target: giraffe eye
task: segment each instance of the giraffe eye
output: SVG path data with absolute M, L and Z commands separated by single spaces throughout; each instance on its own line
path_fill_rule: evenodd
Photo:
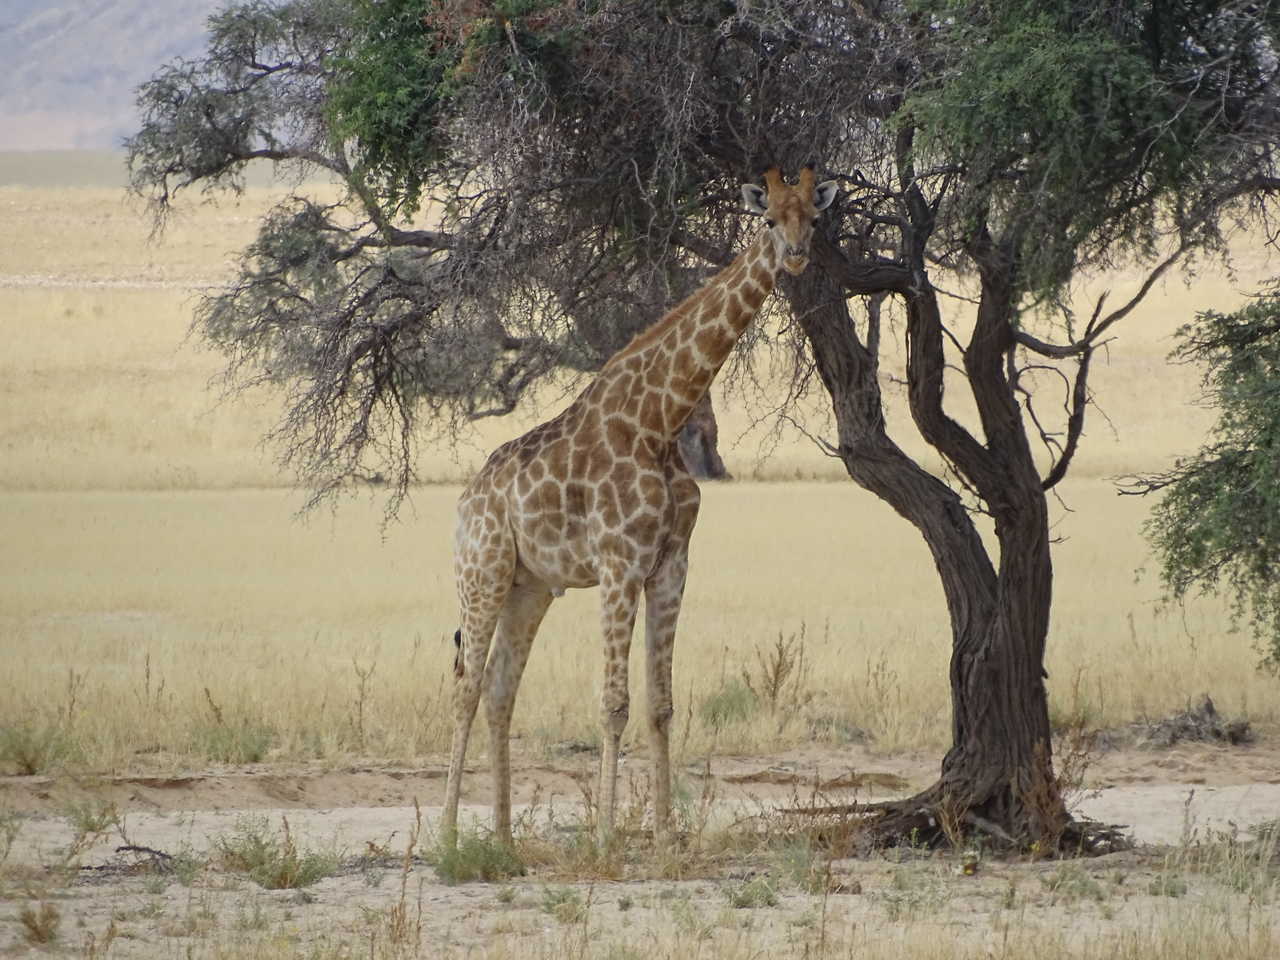
M 775 228 L 776 224 L 775 220 L 771 219 L 766 219 L 765 224 L 766 222 L 766 227 L 770 229 Z

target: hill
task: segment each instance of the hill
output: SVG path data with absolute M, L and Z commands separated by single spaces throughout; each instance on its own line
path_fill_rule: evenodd
M 193 57 L 204 49 L 206 17 L 221 4 L 216 0 L 81 0 L 74 2 L 35 0 L 7 0 L 0 8 L 0 150 L 117 149 L 122 138 L 135 131 L 134 89 L 162 63 L 179 56 Z

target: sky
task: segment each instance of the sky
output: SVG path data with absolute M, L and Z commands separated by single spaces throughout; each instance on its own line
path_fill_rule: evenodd
M 205 18 L 222 4 L 213 0 L 0 0 L 0 150 L 120 149 L 121 141 L 139 127 L 133 91 L 160 66 L 173 58 L 198 56 L 205 49 Z

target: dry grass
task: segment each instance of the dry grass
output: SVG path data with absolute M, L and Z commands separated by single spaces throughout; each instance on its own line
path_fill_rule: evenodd
M 256 445 L 275 408 L 266 394 L 219 406 L 205 387 L 219 361 L 185 340 L 191 287 L 223 277 L 273 192 L 254 188 L 238 206 L 190 208 L 159 245 L 147 245 L 147 223 L 115 190 L 0 187 L 7 227 L 0 239 L 0 450 L 0 676 L 12 679 L 0 706 L 0 769 L 180 767 L 204 760 L 378 757 L 403 761 L 443 749 L 451 722 L 448 704 L 455 610 L 449 552 L 455 486 L 495 444 L 525 427 L 536 414 L 483 425 L 462 449 L 426 451 L 412 508 L 380 538 L 380 491 L 299 523 L 292 516 L 301 499 Z M 721 400 L 726 462 L 744 482 L 706 487 L 675 666 L 678 709 L 676 740 L 688 754 L 781 749 L 817 738 L 835 743 L 868 735 L 884 750 L 938 749 L 948 738 L 946 613 L 928 554 L 914 532 L 879 502 L 840 479 L 835 465 L 806 441 L 791 436 L 762 464 L 748 406 Z M 1139 531 L 1147 504 L 1115 495 L 1106 476 L 1160 466 L 1196 444 L 1210 417 L 1187 402 L 1195 372 L 1166 366 L 1167 334 L 1195 308 L 1226 305 L 1266 264 L 1245 254 L 1240 283 L 1207 275 L 1190 288 L 1171 281 L 1131 318 L 1094 382 L 1111 422 L 1097 416 L 1057 513 L 1056 596 L 1048 665 L 1054 714 L 1105 726 L 1176 709 L 1208 689 L 1223 712 L 1280 720 L 1273 680 L 1256 674 L 1247 638 L 1228 633 L 1217 603 L 1161 612 Z M 593 593 L 578 591 L 554 605 L 524 681 L 515 728 L 535 751 L 565 740 L 595 740 L 599 665 Z M 769 702 L 767 666 L 778 645 L 803 639 L 804 665 Z M 636 669 L 634 716 L 641 716 L 643 670 Z
M 405 828 L 358 856 L 326 855 L 305 878 L 287 820 L 274 832 L 263 819 L 239 818 L 209 838 L 208 853 L 183 852 L 188 867 L 143 860 L 106 870 L 87 883 L 49 877 L 40 887 L 9 888 L 16 923 L 0 926 L 0 952 L 14 952 L 21 941 L 58 934 L 68 950 L 117 941 L 112 956 L 271 957 L 591 958 L 704 957 L 714 960 L 763 957 L 829 958 L 863 956 L 900 960 L 1003 958 L 1007 960 L 1142 960 L 1157 957 L 1263 960 L 1280 948 L 1280 871 L 1276 825 L 1263 825 L 1250 834 L 1202 831 L 1191 824 L 1181 844 L 1068 862 L 942 854 L 904 848 L 850 861 L 807 845 L 776 817 L 755 833 L 737 824 L 696 829 L 666 863 L 640 838 L 593 852 L 590 830 L 574 834 L 546 811 L 518 828 L 517 848 L 530 870 L 498 869 L 490 883 L 445 867 L 422 843 L 422 814 L 404 809 Z M 478 832 L 469 866 L 495 865 Z

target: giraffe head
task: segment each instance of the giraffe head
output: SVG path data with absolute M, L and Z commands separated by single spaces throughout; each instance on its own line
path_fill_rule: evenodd
M 766 186 L 743 184 L 742 191 L 745 204 L 750 212 L 763 216 L 784 268 L 793 275 L 801 274 L 808 264 L 810 244 L 815 220 L 819 212 L 831 204 L 837 189 L 834 180 L 816 184 L 813 167 L 802 168 L 797 185 L 791 186 L 785 183 L 778 168 L 773 166 L 764 175 Z

